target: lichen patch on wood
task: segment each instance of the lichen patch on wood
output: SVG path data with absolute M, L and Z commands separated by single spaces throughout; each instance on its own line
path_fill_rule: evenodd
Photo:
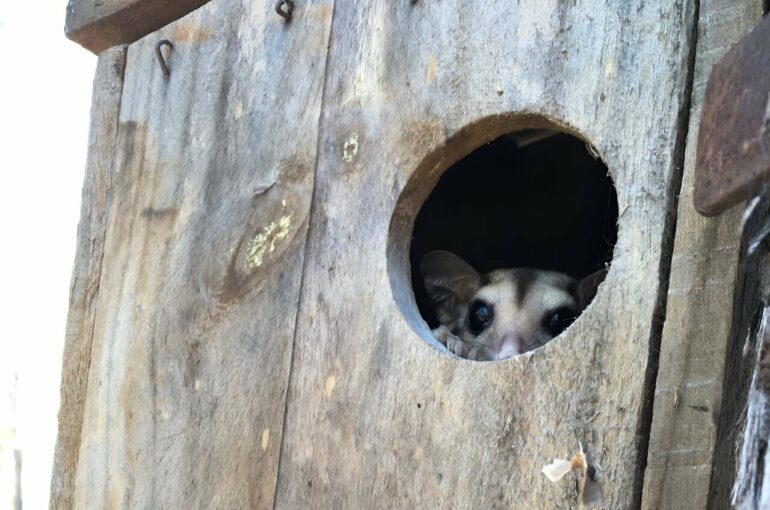
M 266 257 L 275 251 L 277 243 L 285 239 L 291 231 L 293 214 L 289 213 L 264 227 L 263 231 L 255 236 L 248 244 L 246 252 L 246 262 L 249 268 L 256 269 L 262 265 Z
M 351 163 L 357 155 L 359 147 L 359 137 L 357 133 L 353 133 L 349 139 L 344 143 L 343 152 L 342 158 L 345 163 Z

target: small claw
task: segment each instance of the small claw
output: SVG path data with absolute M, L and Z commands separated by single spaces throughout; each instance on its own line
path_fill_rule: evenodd
M 437 328 L 432 332 L 435 339 L 443 345 L 448 347 L 448 341 L 454 337 L 448 328 L 444 326 L 439 326 L 441 327 Z

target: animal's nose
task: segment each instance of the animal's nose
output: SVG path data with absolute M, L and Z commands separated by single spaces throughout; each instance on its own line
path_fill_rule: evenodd
M 511 334 L 504 336 L 494 354 L 494 359 L 499 360 L 506 359 L 522 353 L 524 344 L 523 340 L 517 335 Z

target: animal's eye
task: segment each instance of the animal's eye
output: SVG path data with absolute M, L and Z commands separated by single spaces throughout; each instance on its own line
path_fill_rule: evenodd
M 545 327 L 554 338 L 560 334 L 575 321 L 577 315 L 574 310 L 565 307 L 556 310 L 546 317 Z
M 477 300 L 471 304 L 469 312 L 469 324 L 472 331 L 476 334 L 478 334 L 486 328 L 491 322 L 493 317 L 492 308 L 482 301 Z

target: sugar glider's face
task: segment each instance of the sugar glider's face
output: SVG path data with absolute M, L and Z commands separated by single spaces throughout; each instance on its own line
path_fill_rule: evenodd
M 425 255 L 421 262 L 421 271 L 428 294 L 434 303 L 436 315 L 440 323 L 464 343 L 472 359 L 493 360 L 503 359 L 532 350 L 546 343 L 565 330 L 578 316 L 591 299 L 604 276 L 604 271 L 579 281 L 563 273 L 525 268 L 496 270 L 482 276 L 456 255 L 443 251 L 434 251 Z

